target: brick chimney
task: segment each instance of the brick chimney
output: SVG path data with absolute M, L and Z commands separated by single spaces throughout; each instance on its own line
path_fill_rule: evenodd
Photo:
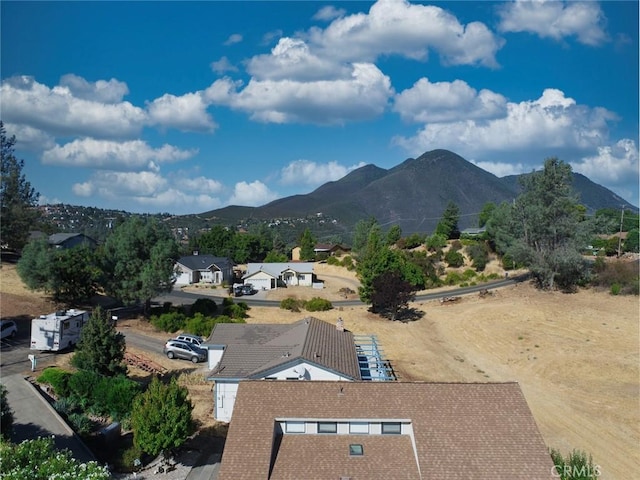
M 339 317 L 336 323 L 336 329 L 339 331 L 343 332 L 344 330 L 344 322 L 342 318 L 340 317 Z

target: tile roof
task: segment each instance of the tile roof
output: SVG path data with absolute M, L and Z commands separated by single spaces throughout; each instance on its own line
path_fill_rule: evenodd
M 248 380 L 240 382 L 223 455 L 218 479 L 260 479 L 327 478 L 337 480 L 344 475 L 354 480 L 367 479 L 409 478 L 439 480 L 522 480 L 553 479 L 553 463 L 518 383 L 413 383 L 391 382 L 273 382 Z M 370 435 L 362 441 L 363 435 L 325 435 L 303 434 L 275 435 L 275 421 L 284 419 L 343 420 L 409 419 L 413 429 L 415 444 L 411 444 L 407 435 L 392 436 Z M 346 444 L 362 443 L 365 456 L 356 458 L 349 456 Z M 390 462 L 388 469 L 380 463 Z
M 360 371 L 352 332 L 337 330 L 335 326 L 313 317 L 308 317 L 294 323 L 282 325 L 265 324 L 216 324 L 206 344 L 225 345 L 225 350 L 217 367 L 210 373 L 209 378 L 263 378 L 269 371 L 305 361 L 335 372 L 352 379 L 360 379 Z

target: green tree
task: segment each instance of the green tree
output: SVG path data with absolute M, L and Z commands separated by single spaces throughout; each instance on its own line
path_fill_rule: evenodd
M 106 480 L 112 477 L 107 468 L 93 461 L 82 463 L 73 458 L 70 450 L 56 450 L 53 438 L 46 437 L 22 441 L 20 444 L 13 444 L 4 440 L 0 442 L 0 470 L 2 478 L 8 480 L 48 480 L 52 479 L 69 480 Z
M 0 120 L 0 243 L 5 243 L 12 249 L 20 250 L 26 243 L 29 235 L 29 231 L 34 229 L 40 217 L 39 211 L 35 208 L 39 195 L 27 180 L 23 173 L 24 161 L 16 158 L 14 154 L 14 148 L 16 141 L 15 136 L 7 138 L 4 124 Z
M 514 258 L 528 267 L 541 288 L 554 289 L 557 281 L 561 288 L 569 288 L 578 282 L 584 271 L 584 262 L 580 254 L 580 250 L 587 240 L 578 237 L 581 212 L 578 208 L 577 197 L 572 187 L 572 175 L 571 166 L 555 158 L 550 158 L 545 161 L 543 170 L 519 177 L 523 192 L 515 201 L 513 216 L 519 237 L 514 249 Z
M 174 377 L 167 386 L 155 377 L 145 392 L 137 396 L 134 402 L 131 418 L 131 422 L 134 435 L 134 444 L 143 451 L 154 456 L 169 451 L 182 445 L 193 431 L 192 411 L 193 407 L 188 398 L 188 389 L 179 386 Z
M 114 376 L 127 373 L 127 368 L 123 361 L 125 349 L 125 338 L 123 334 L 116 331 L 115 327 L 111 321 L 100 308 L 96 308 L 82 330 L 79 342 L 74 355 L 71 360 L 72 365 L 82 370 L 87 370 L 107 376 Z
M 277 252 L 278 251 L 273 250 L 269 252 L 268 252 L 264 260 L 265 263 L 284 263 L 288 261 L 288 258 L 286 254 Z
M 402 314 L 408 307 L 408 302 L 415 300 L 416 287 L 404 279 L 400 273 L 396 271 L 384 273 L 373 279 L 372 285 L 371 304 L 371 312 L 377 313 L 394 321 L 402 316 Z
M 17 265 L 17 272 L 27 287 L 32 290 L 41 290 L 50 295 L 56 302 L 71 305 L 88 300 L 96 293 L 101 273 L 97 263 L 96 255 L 90 247 L 83 245 L 68 249 L 52 249 L 44 238 L 26 243 Z
M 145 311 L 149 310 L 151 299 L 160 294 L 171 290 L 173 282 L 173 265 L 178 256 L 178 247 L 169 230 L 155 219 L 144 219 L 137 217 L 131 217 L 115 228 L 114 232 L 107 238 L 103 247 L 102 264 L 102 284 L 106 293 L 129 305 L 140 303 L 145 303 Z
M 352 245 L 352 251 L 357 258 L 364 253 L 371 231 L 375 227 L 379 227 L 377 220 L 373 217 L 369 217 L 368 219 L 358 221 L 355 226 Z
M 223 257 L 232 257 L 234 249 L 234 242 L 235 232 L 227 227 L 220 225 L 213 225 L 211 229 L 199 236 L 195 237 L 191 240 L 191 251 L 197 251 L 202 254 L 208 254 Z
M 478 225 L 480 228 L 485 227 L 487 222 L 491 217 L 493 213 L 497 207 L 495 203 L 491 202 L 487 202 L 483 207 L 479 215 Z
M 394 272 L 398 274 L 404 280 L 408 282 L 418 290 L 424 287 L 424 276 L 420 268 L 409 260 L 403 253 L 397 250 L 393 250 L 383 245 L 379 226 L 376 225 L 371 229 L 365 252 L 357 263 L 357 273 L 360 281 L 359 294 L 361 300 L 365 303 L 371 303 L 375 290 L 374 281 L 380 276 Z
M 402 228 L 398 225 L 392 225 L 388 232 L 387 231 L 385 243 L 389 246 L 394 245 L 401 239 L 402 235 Z
M 14 419 L 12 410 L 8 402 L 7 395 L 7 391 L 4 385 L 0 384 L 0 436 L 5 439 L 8 439 L 11 433 Z
M 600 467 L 594 464 L 591 455 L 587 456 L 586 452 L 574 450 L 565 458 L 557 449 L 551 449 L 551 456 L 555 466 L 554 476 L 562 480 L 597 480 L 600 475 Z
M 460 213 L 459 208 L 455 203 L 450 201 L 447 205 L 439 222 L 436 227 L 435 233 L 445 236 L 448 239 L 454 239 L 459 238 L 460 232 L 458 224 Z
M 301 250 L 300 253 L 300 260 L 310 261 L 315 259 L 315 251 L 316 239 L 307 227 L 304 231 L 299 240 Z
M 16 266 L 17 272 L 24 284 L 31 290 L 44 290 L 48 295 L 55 286 L 51 284 L 52 276 L 52 259 L 51 250 L 46 239 L 42 238 L 30 242 L 25 245 L 20 258 Z
M 624 242 L 624 246 L 623 250 L 626 252 L 640 253 L 640 232 L 638 228 L 628 230 L 628 235 Z

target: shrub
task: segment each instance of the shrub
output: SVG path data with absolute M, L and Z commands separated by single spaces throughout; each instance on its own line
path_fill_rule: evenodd
M 68 383 L 72 373 L 63 370 L 57 367 L 49 367 L 44 370 L 37 380 L 38 382 L 50 385 L 56 394 L 61 397 L 68 396 L 69 392 Z
M 319 311 L 327 311 L 333 309 L 332 303 L 328 300 L 318 297 L 314 297 L 304 303 L 304 308 L 308 311 L 312 312 Z
M 339 259 L 338 261 L 338 258 L 334 256 L 329 256 L 331 257 L 328 257 L 326 262 L 328 265 L 339 266 L 340 266 L 341 263 Z
M 280 308 L 282 309 L 289 310 L 293 312 L 299 312 L 302 306 L 302 302 L 298 299 L 293 297 L 287 297 L 280 302 Z
M 69 380 L 69 388 L 70 396 L 74 397 L 81 405 L 88 406 L 94 404 L 94 398 L 101 393 L 99 391 L 99 385 L 103 377 L 96 372 L 85 370 L 80 370 L 71 376 Z
M 457 251 L 459 251 L 462 247 L 462 242 L 461 244 L 460 240 L 455 240 L 451 243 L 450 250 Z
M 504 254 L 501 260 L 502 266 L 504 270 L 512 270 L 516 267 L 514 260 L 512 256 L 508 254 Z
M 167 312 L 169 313 L 164 313 L 158 316 L 152 316 L 150 322 L 157 328 L 161 330 L 166 332 L 173 333 L 179 330 L 183 329 L 186 321 L 186 317 L 183 313 L 177 312 Z
M 249 306 L 244 302 L 240 302 L 237 304 L 232 304 L 225 308 L 223 313 L 228 316 L 235 320 L 239 319 L 243 319 L 248 317 L 247 311 Z
M 469 280 L 477 275 L 475 271 L 471 269 L 467 269 L 462 273 L 462 277 L 466 280 Z
M 190 333 L 204 337 L 208 337 L 211 333 L 211 331 L 216 322 L 213 317 L 205 316 L 203 314 L 198 312 L 192 317 L 187 319 L 185 326 L 185 331 Z
M 594 271 L 598 273 L 593 280 L 594 285 L 603 287 L 609 289 L 612 294 L 628 294 L 638 295 L 640 288 L 640 263 L 637 261 L 612 261 L 608 262 L 604 261 L 600 262 L 596 261 L 594 265 Z M 619 293 L 614 293 L 615 289 Z
M 67 417 L 71 414 L 78 409 L 79 406 L 76 400 L 70 397 L 61 397 L 53 403 L 54 409 L 63 416 Z
M 460 267 L 464 265 L 464 257 L 459 251 L 453 250 L 449 250 L 445 256 L 445 260 L 450 267 L 455 268 Z
M 133 445 L 123 451 L 119 457 L 119 461 L 116 465 L 120 471 L 125 471 L 129 472 L 135 470 L 136 465 L 136 461 L 141 461 L 143 453 L 139 447 Z
M 71 413 L 67 418 L 72 427 L 76 432 L 82 436 L 88 435 L 91 431 L 93 426 L 92 422 L 86 415 L 79 413 Z
M 447 238 L 443 235 L 438 234 L 434 234 L 426 238 L 425 242 L 426 248 L 430 251 L 435 251 L 443 249 L 447 243 Z
M 468 246 L 466 250 L 472 261 L 472 266 L 478 271 L 482 271 L 484 270 L 489 259 L 488 256 L 488 252 L 485 243 L 475 243 L 475 244 Z
M 215 314 L 217 310 L 217 306 L 214 300 L 207 298 L 198 298 L 191 307 L 190 312 L 193 315 L 199 313 L 205 316 L 211 317 Z
M 341 261 L 341 265 L 346 268 L 347 268 L 347 270 L 351 271 L 355 270 L 356 266 L 354 261 L 352 257 L 349 255 L 347 255 L 343 257 Z
M 443 282 L 446 285 L 456 285 L 462 282 L 463 280 L 462 276 L 457 272 L 448 272 Z
M 619 295 L 621 290 L 621 288 L 620 284 L 616 283 L 613 283 L 611 286 L 610 290 L 612 295 Z

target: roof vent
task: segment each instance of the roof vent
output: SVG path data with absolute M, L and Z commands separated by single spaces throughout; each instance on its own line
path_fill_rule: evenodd
M 344 331 L 344 322 L 342 318 L 340 317 L 339 317 L 336 323 L 336 329 L 341 332 Z

